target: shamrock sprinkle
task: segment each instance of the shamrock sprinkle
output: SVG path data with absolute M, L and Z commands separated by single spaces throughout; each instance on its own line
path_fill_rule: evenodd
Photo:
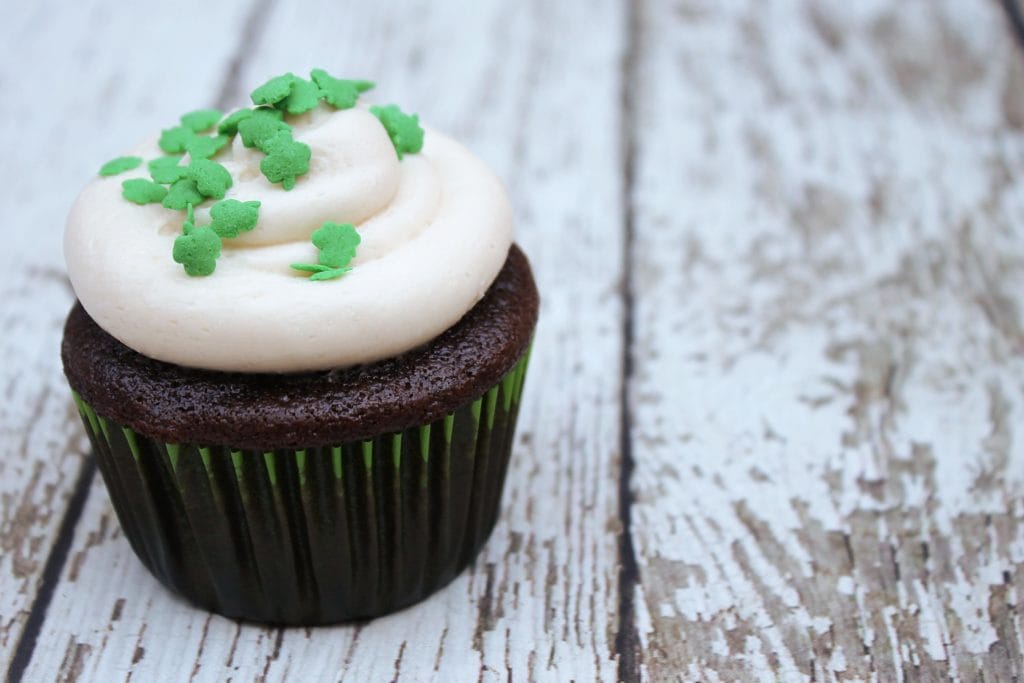
M 317 247 L 319 255 L 319 264 L 292 263 L 291 267 L 297 270 L 314 273 L 309 280 L 322 281 L 339 277 L 352 269 L 348 265 L 355 256 L 356 249 L 362 239 L 352 224 L 339 224 L 328 221 L 312 233 L 312 243 Z
M 292 128 L 275 115 L 274 110 L 258 109 L 253 111 L 252 115 L 238 122 L 238 131 L 245 146 L 250 148 L 255 147 L 266 151 L 263 146 L 266 141 L 283 131 L 290 133 Z
M 159 139 L 158 144 L 161 149 L 169 154 L 185 152 L 189 142 L 196 137 L 196 133 L 190 128 L 183 126 L 179 126 L 163 130 Z
M 296 177 L 305 174 L 309 169 L 309 162 L 311 155 L 311 151 L 307 144 L 295 141 L 289 131 L 281 131 L 264 143 L 261 148 L 265 151 L 267 155 L 260 164 L 260 168 L 266 178 L 272 183 L 280 183 L 285 190 L 293 189 L 296 181 Z
M 321 97 L 330 105 L 339 109 L 345 109 L 353 107 L 356 103 L 360 94 L 374 87 L 373 82 L 362 80 L 344 80 L 334 78 L 321 69 L 315 69 L 309 74 L 319 88 Z
M 212 274 L 216 267 L 216 260 L 220 256 L 222 247 L 220 238 L 210 226 L 192 227 L 186 222 L 186 233 L 177 237 L 174 242 L 172 254 L 174 261 L 183 265 L 186 273 L 191 276 L 204 276 Z
M 347 265 L 355 255 L 356 249 L 361 240 L 360 236 L 352 224 L 338 224 L 327 221 L 312 236 L 312 241 L 319 251 L 319 259 L 321 264 L 333 267 L 342 267 Z
M 253 109 L 239 109 L 226 117 L 219 125 L 217 130 L 219 134 L 232 136 L 237 133 L 238 125 L 241 121 L 253 115 Z
M 182 155 L 170 155 L 151 160 L 148 164 L 149 171 L 151 176 L 155 182 L 163 184 L 170 184 L 186 176 L 187 174 L 187 168 L 178 165 L 182 158 Z
M 226 199 L 213 205 L 210 210 L 210 215 L 212 220 L 211 227 L 217 235 L 223 238 L 234 238 L 243 232 L 251 231 L 256 225 L 258 218 L 258 210 L 261 204 L 259 201 L 248 201 L 244 202 L 233 199 Z
M 188 205 L 199 205 L 204 199 L 204 195 L 199 192 L 196 181 L 191 178 L 185 177 L 174 182 L 171 186 L 166 196 L 163 200 L 163 206 L 170 209 L 179 210 L 185 210 Z
M 164 199 L 168 192 L 163 186 L 154 182 L 140 178 L 125 180 L 122 184 L 122 196 L 126 199 L 134 203 L 141 205 L 160 202 Z
M 320 97 L 320 90 L 316 84 L 300 78 L 295 77 L 291 84 L 289 96 L 275 103 L 275 107 L 294 115 L 305 113 L 313 109 L 318 105 Z
M 231 187 L 233 183 L 230 173 L 224 166 L 214 161 L 203 159 L 193 159 L 188 168 L 188 177 L 195 181 L 197 191 L 205 197 L 217 199 L 222 199 L 227 189 Z
M 201 109 L 186 114 L 181 117 L 181 122 L 184 127 L 188 128 L 197 133 L 208 130 L 214 126 L 222 118 L 222 113 L 216 109 Z
M 289 72 L 285 74 L 271 79 L 251 92 L 250 96 L 252 101 L 256 105 L 272 105 L 284 99 L 290 95 L 292 91 L 292 85 L 295 80 L 299 80 L 295 75 Z
M 99 170 L 99 175 L 104 176 L 110 176 L 119 174 L 126 171 L 131 170 L 140 166 L 143 160 L 139 157 L 133 156 L 122 156 L 111 160 L 104 164 Z
M 192 159 L 207 159 L 213 156 L 230 141 L 228 135 L 218 135 L 213 137 L 197 136 L 186 143 L 186 150 Z
M 380 121 L 389 135 L 400 160 L 405 153 L 417 153 L 422 149 L 424 132 L 418 123 L 418 116 L 405 114 L 397 105 L 389 105 L 385 106 L 374 106 L 369 109 Z

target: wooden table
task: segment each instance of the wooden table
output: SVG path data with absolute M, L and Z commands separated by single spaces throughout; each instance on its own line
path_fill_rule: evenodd
M 1022 680 L 1024 673 L 1024 59 L 1008 17 L 1016 0 L 868 0 L 483 2 L 391 4 L 257 1 L 149 3 L 45 1 L 7 6 L 0 34 L 8 56 L 0 68 L 5 222 L 0 260 L 0 375 L 0 662 L 14 680 L 487 680 Z M 62 321 L 72 300 L 59 251 L 63 220 L 73 196 L 104 161 L 190 108 L 238 104 L 267 75 L 316 66 L 378 81 L 377 99 L 399 102 L 476 149 L 506 180 L 516 209 L 518 239 L 532 259 L 545 301 L 500 525 L 474 566 L 439 594 L 399 614 L 351 627 L 285 630 L 244 625 L 188 607 L 149 577 L 124 540 L 71 405 L 57 357 Z

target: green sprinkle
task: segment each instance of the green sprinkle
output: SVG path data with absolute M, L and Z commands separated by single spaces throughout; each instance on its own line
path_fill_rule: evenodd
M 252 109 L 253 114 L 260 116 L 270 116 L 278 120 L 283 122 L 286 114 L 282 111 L 272 106 L 260 106 Z
M 369 109 L 380 121 L 390 137 L 399 159 L 406 153 L 416 153 L 422 150 L 424 131 L 418 124 L 418 116 L 403 113 L 397 105 L 389 105 L 385 106 L 374 106 Z
M 213 156 L 229 142 L 229 136 L 225 135 L 219 135 L 212 137 L 202 136 L 198 136 L 189 141 L 186 145 L 186 150 L 192 159 L 207 159 Z
M 321 264 L 335 268 L 344 267 L 354 258 L 357 248 L 361 241 L 359 233 L 351 223 L 339 224 L 333 223 L 328 221 L 312 234 L 312 241 L 319 251 L 319 259 Z
M 338 224 L 327 221 L 312 234 L 312 241 L 318 250 L 320 264 L 292 263 L 291 267 L 297 270 L 314 273 L 310 278 L 313 282 L 337 278 L 351 270 L 348 264 L 354 257 L 361 238 L 358 232 L 352 224 Z
M 123 156 L 111 160 L 104 164 L 99 170 L 99 175 L 104 176 L 110 176 L 119 174 L 126 171 L 134 169 L 142 164 L 142 158 L 134 156 Z
M 209 109 L 202 109 L 190 112 L 182 116 L 180 120 L 182 125 L 197 133 L 211 129 L 220 120 L 223 115 L 219 110 L 211 108 Z
M 204 276 L 212 274 L 216 267 L 216 261 L 221 253 L 221 240 L 209 225 L 192 229 L 189 233 L 176 237 L 173 248 L 173 257 L 174 261 L 183 265 L 187 274 L 191 276 Z
M 226 190 L 232 186 L 233 182 L 229 171 L 222 164 L 206 159 L 194 159 L 189 166 L 189 177 L 195 182 L 197 190 L 205 197 L 220 199 L 224 197 Z
M 319 264 L 311 264 L 293 263 L 290 267 L 297 270 L 311 272 L 315 273 L 309 279 L 312 281 L 320 281 L 332 279 L 340 277 L 353 269 L 349 267 L 337 268 L 333 268 Z
M 126 199 L 140 205 L 162 202 L 169 191 L 161 185 L 145 179 L 137 178 L 123 181 L 122 186 L 122 196 Z
M 222 238 L 234 238 L 243 232 L 252 231 L 258 220 L 258 213 L 261 203 L 257 201 L 248 201 L 244 202 L 233 199 L 226 199 L 213 205 L 210 210 L 212 222 L 210 227 Z
M 252 109 L 240 109 L 227 116 L 218 127 L 218 133 L 222 135 L 235 135 L 238 131 L 238 125 L 241 121 L 251 117 L 254 113 Z
M 310 111 L 318 105 L 320 97 L 320 89 L 315 83 L 296 77 L 291 83 L 290 94 L 280 101 L 276 102 L 275 107 L 283 110 L 290 114 L 297 115 Z
M 337 278 L 352 270 L 352 268 L 349 268 L 345 268 L 329 269 L 316 273 L 309 278 L 312 281 L 323 281 Z
M 292 84 L 298 78 L 290 72 L 283 75 L 275 77 L 265 83 L 251 92 L 250 96 L 253 103 L 257 105 L 269 105 L 274 104 L 286 98 L 291 94 Z
M 178 153 L 187 151 L 187 146 L 190 141 L 196 137 L 196 133 L 190 128 L 183 126 L 179 126 L 163 130 L 158 143 L 160 148 L 167 153 Z
M 256 147 L 266 152 L 265 144 L 281 132 L 287 132 L 291 136 L 292 127 L 270 112 L 275 110 L 258 109 L 249 116 L 239 122 L 237 128 L 245 146 L 251 148 Z
M 154 181 L 163 184 L 170 184 L 187 176 L 188 171 L 186 167 L 178 165 L 183 157 L 180 155 L 170 155 L 151 160 L 148 164 L 150 174 Z
M 330 105 L 339 109 L 345 109 L 353 107 L 356 103 L 360 94 L 374 87 L 373 82 L 362 80 L 344 80 L 334 78 L 321 69 L 315 69 L 310 73 L 311 77 L 319 88 L 321 97 Z
M 281 131 L 265 142 L 261 147 L 267 155 L 260 164 L 260 168 L 265 177 L 272 183 L 280 183 L 285 190 L 293 189 L 297 177 L 306 173 L 309 169 L 311 150 L 306 144 L 293 140 L 292 136 L 290 131 Z
M 308 272 L 323 272 L 332 268 L 328 265 L 322 265 L 318 263 L 293 263 L 291 266 L 297 270 L 305 270 Z
M 184 210 L 190 205 L 197 205 L 202 203 L 205 198 L 203 194 L 198 191 L 196 181 L 189 177 L 176 180 L 171 186 L 166 196 L 163 200 L 164 207 L 176 210 Z
M 331 267 L 319 264 L 311 264 L 295 263 L 290 266 L 297 270 L 317 273 L 332 270 Z

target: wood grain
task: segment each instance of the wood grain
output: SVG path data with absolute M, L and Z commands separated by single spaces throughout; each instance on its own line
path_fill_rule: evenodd
M 492 164 L 509 185 L 518 218 L 517 239 L 531 257 L 543 297 L 542 313 L 500 525 L 473 568 L 436 596 L 404 612 L 363 625 L 313 630 L 278 630 L 238 624 L 191 608 L 173 598 L 145 573 L 124 541 L 101 483 L 93 486 L 25 679 L 162 680 L 285 680 L 387 680 L 402 674 L 413 679 L 464 680 L 614 680 L 618 670 L 613 644 L 617 629 L 617 495 L 622 307 L 617 288 L 622 278 L 622 194 L 619 158 L 619 68 L 624 36 L 621 12 L 612 5 L 487 3 L 416 3 L 400 12 L 367 4 L 345 7 L 325 2 L 317 4 L 278 3 L 256 22 L 234 80 L 224 90 L 238 101 L 268 74 L 317 66 L 378 81 L 377 100 L 398 102 L 467 143 Z M 572 114 L 582 101 L 588 102 L 583 118 Z
M 689 1 L 646 3 L 640 21 L 633 286 L 636 296 L 631 408 L 635 464 L 633 526 L 640 568 L 637 604 L 645 671 L 650 680 L 1019 680 L 1024 674 L 1024 440 L 1024 340 L 1019 309 L 1024 276 L 1023 63 L 996 2 L 931 1 L 842 3 L 786 0 L 761 4 Z
M 0 183 L 5 189 L 4 248 L 0 252 L 0 357 L 4 360 L 0 378 L 0 442 L 4 447 L 0 465 L 0 667 L 7 669 L 20 640 L 75 486 L 88 485 L 91 468 L 83 467 L 87 445 L 78 426 L 59 364 L 60 329 L 73 297 L 64 273 L 60 245 L 63 223 L 72 199 L 103 161 L 116 155 L 123 146 L 166 124 L 178 103 L 216 96 L 232 44 L 218 41 L 217 21 L 230 26 L 243 17 L 236 5 L 207 11 L 211 23 L 194 26 L 186 15 L 199 10 L 200 2 L 179 4 L 184 15 L 158 26 L 147 22 L 142 8 L 82 3 L 23 3 L 0 24 L 0 38 L 12 57 L 0 65 L 4 94 L 0 101 L 0 119 L 5 122 L 5 163 L 0 170 Z M 205 51 L 163 60 L 185 33 L 210 46 Z M 131 54 L 151 55 L 146 70 L 129 68 L 124 57 Z
M 98 0 L 90 4 L 21 3 L 0 27 L 12 58 L 0 67 L 0 114 L 11 130 L 0 180 L 12 198 L 0 264 L 0 385 L 0 666 L 27 680 L 899 680 L 1023 680 L 1024 649 L 1024 347 L 1020 293 L 1024 287 L 1024 55 L 1006 18 L 1018 0 L 771 0 L 515 3 L 500 0 L 392 5 L 260 0 L 150 7 Z M 475 566 L 424 604 L 367 624 L 310 630 L 243 625 L 193 609 L 159 587 L 129 551 L 101 483 L 92 476 L 57 361 L 60 325 L 71 298 L 60 257 L 60 228 L 70 200 L 101 162 L 193 106 L 237 103 L 266 74 L 315 66 L 377 80 L 377 100 L 398 102 L 470 145 L 506 179 L 518 216 L 518 239 L 532 259 L 545 300 L 501 522 Z

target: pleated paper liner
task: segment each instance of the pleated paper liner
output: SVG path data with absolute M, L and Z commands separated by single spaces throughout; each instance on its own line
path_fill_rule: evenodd
M 258 451 L 156 441 L 98 415 L 77 393 L 73 393 L 122 528 L 139 559 L 162 583 L 202 607 L 230 617 L 276 624 L 317 625 L 383 615 L 416 602 L 450 582 L 476 555 L 495 526 L 529 354 L 528 350 L 502 380 L 477 400 L 432 423 L 362 441 L 302 450 Z

